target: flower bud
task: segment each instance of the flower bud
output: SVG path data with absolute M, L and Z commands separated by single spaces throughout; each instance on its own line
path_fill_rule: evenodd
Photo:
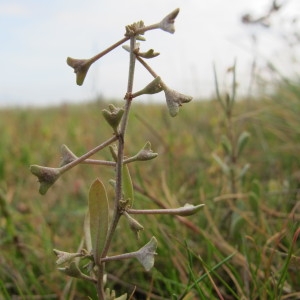
M 125 36 L 131 37 L 132 36 L 136 35 L 137 32 L 139 32 L 139 34 L 144 34 L 143 29 L 145 26 L 143 21 L 141 20 L 142 21 L 135 22 L 132 24 L 126 26 L 125 29 L 126 31 Z
M 116 108 L 114 105 L 110 104 L 109 106 L 109 110 L 103 109 L 102 112 L 103 115 L 108 124 L 113 128 L 115 132 L 117 132 L 117 128 L 122 118 L 124 111 L 124 109 L 122 108 Z

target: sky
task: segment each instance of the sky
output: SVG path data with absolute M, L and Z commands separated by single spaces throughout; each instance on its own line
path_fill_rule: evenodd
M 128 70 L 128 53 L 119 47 L 91 66 L 83 86 L 76 86 L 74 72 L 66 63 L 66 57 L 81 58 L 89 58 L 100 52 L 123 37 L 125 25 L 141 20 L 147 25 L 158 22 L 166 15 L 179 6 L 180 11 L 175 23 L 176 31 L 173 35 L 160 30 L 145 33 L 146 41 L 141 43 L 141 50 L 153 49 L 161 54 L 157 57 L 148 61 L 151 66 L 169 87 L 198 98 L 205 98 L 214 95 L 213 63 L 216 67 L 221 87 L 226 89 L 227 80 L 226 70 L 237 60 L 237 78 L 240 84 L 240 94 L 248 90 L 253 59 L 263 61 L 273 59 L 284 66 L 287 62 L 283 54 L 282 36 L 285 29 L 283 20 L 289 20 L 300 12 L 300 0 L 280 1 L 286 3 L 278 18 L 282 22 L 268 29 L 258 25 L 248 26 L 241 23 L 241 16 L 247 12 L 260 17 L 267 9 L 271 0 L 150 0 L 113 0 L 109 1 L 99 0 L 54 0 L 50 1 L 22 0 L 0 0 L 0 61 L 2 69 L 0 77 L 0 106 L 36 106 L 55 105 L 68 102 L 74 103 L 91 100 L 97 97 L 122 99 L 126 91 Z M 151 81 L 152 77 L 138 64 L 135 76 L 134 90 L 139 90 Z M 164 96 L 142 96 L 140 101 L 159 101 Z M 256 43 L 252 42 L 255 35 Z

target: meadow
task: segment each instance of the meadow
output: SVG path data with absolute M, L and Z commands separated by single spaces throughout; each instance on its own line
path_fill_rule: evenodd
M 194 101 L 183 107 L 176 118 L 170 118 L 165 105 L 133 103 L 126 139 L 127 144 L 126 155 L 135 154 L 149 139 L 153 150 L 160 155 L 150 163 L 141 163 L 130 166 L 135 192 L 134 208 L 174 208 L 186 204 L 205 204 L 204 209 L 192 216 L 184 217 L 141 215 L 138 219 L 146 229 L 140 234 L 139 245 L 144 245 L 153 235 L 159 240 L 154 269 L 146 273 L 135 260 L 107 263 L 107 269 L 110 287 L 121 293 L 135 291 L 134 299 L 300 299 L 300 155 L 300 87 L 290 82 L 279 84 L 275 93 L 255 99 L 241 99 L 235 103 L 229 120 L 218 100 Z M 101 111 L 109 102 L 99 99 L 90 103 L 44 108 L 0 109 L 1 144 L 0 150 L 0 299 L 88 299 L 97 299 L 94 285 L 66 277 L 57 270 L 54 248 L 72 252 L 77 249 L 80 243 L 90 184 L 98 176 L 105 184 L 113 175 L 113 169 L 97 166 L 78 166 L 62 176 L 44 197 L 38 194 L 38 181 L 29 171 L 29 165 L 36 164 L 56 167 L 60 161 L 60 145 L 65 144 L 77 155 L 84 153 L 112 135 L 112 130 L 103 120 Z M 115 253 L 134 251 L 137 243 L 127 224 L 121 220 L 122 230 L 116 232 L 111 251 Z M 248 133 L 239 157 L 230 160 L 226 136 L 235 145 L 242 132 Z M 110 159 L 109 151 L 105 150 L 94 156 L 100 159 Z M 227 162 L 233 175 L 225 173 Z

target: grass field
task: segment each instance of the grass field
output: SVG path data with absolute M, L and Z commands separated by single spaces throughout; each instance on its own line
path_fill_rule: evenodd
M 145 105 L 134 103 L 128 129 L 126 155 L 134 154 L 149 140 L 154 151 L 159 153 L 159 157 L 150 162 L 133 163 L 130 167 L 135 188 L 135 208 L 177 207 L 189 203 L 194 204 L 205 203 L 205 207 L 198 214 L 188 217 L 154 216 L 141 216 L 137 218 L 145 228 L 138 241 L 122 219 L 113 241 L 112 254 L 133 251 L 144 245 L 154 234 L 159 242 L 154 268 L 149 272 L 145 272 L 137 261 L 128 261 L 107 263 L 109 286 L 117 291 L 131 293 L 136 285 L 135 299 L 300 299 L 300 192 L 300 89 L 293 85 L 288 84 L 278 89 L 275 95 L 257 100 L 247 99 L 236 103 L 229 124 L 218 101 L 194 101 L 184 106 L 176 118 L 169 118 L 165 105 Z M 56 167 L 60 161 L 60 145 L 65 144 L 78 156 L 113 135 L 111 129 L 102 119 L 101 110 L 109 105 L 104 101 L 97 101 L 80 105 L 67 105 L 44 109 L 0 109 L 1 142 L 0 147 L 0 197 L 1 201 L 0 222 L 0 299 L 85 299 L 89 296 L 96 300 L 96 292 L 92 285 L 66 277 L 57 270 L 53 248 L 75 252 L 80 243 L 89 187 L 92 181 L 98 176 L 105 184 L 113 175 L 112 168 L 81 165 L 64 175 L 44 196 L 39 195 L 37 179 L 29 171 L 29 164 L 36 164 Z M 228 175 L 216 157 L 226 164 L 229 160 L 222 141 L 229 136 L 235 144 L 238 136 L 245 131 L 251 134 L 249 140 L 240 156 L 229 166 L 235 173 L 235 185 L 233 190 L 232 174 Z M 109 151 L 105 150 L 94 156 L 103 159 L 110 159 Z M 244 175 L 236 178 L 237 174 L 245 165 L 250 167 Z

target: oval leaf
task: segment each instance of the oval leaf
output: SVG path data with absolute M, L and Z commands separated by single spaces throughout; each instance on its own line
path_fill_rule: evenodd
M 237 144 L 237 155 L 240 156 L 248 141 L 250 137 L 250 133 L 245 131 L 243 132 L 242 132 L 238 139 Z
M 100 260 L 103 249 L 107 235 L 108 229 L 108 221 L 109 209 L 107 196 L 105 188 L 102 182 L 97 178 L 92 184 L 89 191 L 89 205 L 90 227 L 91 239 L 94 259 L 97 264 Z
M 221 144 L 225 153 L 229 156 L 232 155 L 232 146 L 230 141 L 227 136 L 223 135 L 222 134 L 221 140 Z
M 214 153 L 212 154 L 213 158 L 216 162 L 221 168 L 224 174 L 227 175 L 230 173 L 230 167 L 224 162 L 222 160 L 217 154 Z

